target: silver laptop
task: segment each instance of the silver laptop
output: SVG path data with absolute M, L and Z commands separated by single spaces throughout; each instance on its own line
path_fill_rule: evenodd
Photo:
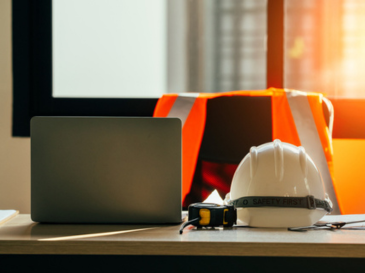
M 141 118 L 119 117 L 34 117 L 31 121 L 31 217 L 33 221 L 39 222 L 62 223 L 139 223 L 152 224 L 181 223 L 181 120 L 174 118 Z

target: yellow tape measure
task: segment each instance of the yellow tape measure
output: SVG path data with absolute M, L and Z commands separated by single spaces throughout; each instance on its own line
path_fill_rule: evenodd
M 229 227 L 233 226 L 236 222 L 237 216 L 236 210 L 234 206 L 228 205 L 222 205 L 207 203 L 196 203 L 190 205 L 188 209 L 188 221 L 182 224 L 180 230 L 180 234 L 182 234 L 184 228 L 189 225 L 193 225 L 199 227 L 215 227 L 220 226 Z

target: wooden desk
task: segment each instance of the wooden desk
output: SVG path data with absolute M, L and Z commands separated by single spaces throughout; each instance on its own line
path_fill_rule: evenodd
M 180 225 L 166 226 L 98 225 L 55 225 L 41 224 L 32 222 L 29 215 L 19 215 L 0 227 L 0 254 L 30 254 L 111 255 L 134 255 L 217 256 L 294 257 L 324 257 L 365 258 L 365 230 L 315 230 L 304 232 L 294 232 L 281 229 L 240 228 L 207 230 L 187 229 L 180 236 L 178 232 Z

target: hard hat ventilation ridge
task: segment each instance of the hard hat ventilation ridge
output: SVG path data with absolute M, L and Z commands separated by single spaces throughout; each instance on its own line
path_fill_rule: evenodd
M 299 147 L 299 160 L 302 172 L 304 177 L 307 177 L 308 171 L 307 157 L 306 152 L 304 148 L 305 147 Z
M 252 180 L 256 172 L 257 168 L 257 163 L 258 165 L 257 158 L 257 149 L 254 145 L 250 150 L 250 176 Z
M 283 146 L 280 140 L 276 139 L 273 143 L 274 147 L 274 157 L 275 171 L 275 175 L 278 180 L 281 181 L 283 180 L 284 172 L 284 159 Z

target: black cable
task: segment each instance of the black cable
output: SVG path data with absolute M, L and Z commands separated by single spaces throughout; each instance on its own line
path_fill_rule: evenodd
M 190 225 L 194 225 L 196 226 L 199 222 L 201 218 L 197 218 L 193 219 L 189 221 L 183 223 L 180 228 L 179 233 L 180 234 L 184 233 L 183 232 L 183 230 L 186 226 Z

